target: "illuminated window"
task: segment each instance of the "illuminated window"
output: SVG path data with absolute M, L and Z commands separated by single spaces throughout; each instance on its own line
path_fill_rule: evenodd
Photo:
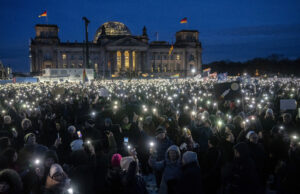
M 180 55 L 178 53 L 176 56 L 176 60 L 180 60 Z
M 119 51 L 117 51 L 117 68 L 119 72 L 121 69 L 121 52 Z
M 62 54 L 62 59 L 65 60 L 66 60 L 66 56 L 67 58 L 66 54 Z
M 132 63 L 133 67 L 132 66 L 134 72 L 135 70 L 136 65 L 135 62 L 136 64 L 135 51 L 133 51 L 132 54 L 132 61 L 133 59 Z
M 79 64 L 78 67 L 81 68 L 84 66 L 81 64 Z
M 67 68 L 67 64 L 63 64 L 63 68 Z
M 125 51 L 124 55 L 125 53 L 125 69 L 128 70 L 129 70 L 129 52 L 127 51 Z

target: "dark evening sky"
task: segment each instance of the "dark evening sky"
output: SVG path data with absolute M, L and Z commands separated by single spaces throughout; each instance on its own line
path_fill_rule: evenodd
M 60 29 L 59 34 L 61 41 L 84 41 L 84 23 L 81 16 L 86 16 L 91 22 L 89 26 L 89 39 L 92 39 L 98 27 L 106 21 L 119 21 L 127 25 L 134 35 L 141 35 L 143 26 L 147 26 L 149 38 L 155 40 L 155 32 L 159 32 L 159 40 L 174 41 L 175 32 L 182 29 L 197 29 L 200 33 L 199 37 L 203 47 L 203 62 L 207 63 L 217 60 L 225 60 L 242 61 L 257 57 L 265 57 L 273 54 L 281 54 L 292 59 L 300 57 L 300 0 L 177 0 L 72 0 L 0 0 L 0 59 L 6 65 L 10 65 L 14 71 L 29 71 L 29 40 L 34 37 L 34 25 L 40 23 L 45 23 L 45 19 L 37 16 L 47 9 L 49 24 L 57 24 Z M 188 24 L 180 24 L 179 20 L 188 17 Z

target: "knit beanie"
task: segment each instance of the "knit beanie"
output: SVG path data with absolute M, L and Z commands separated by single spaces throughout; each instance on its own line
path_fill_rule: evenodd
M 122 156 L 121 155 L 117 153 L 118 154 L 114 154 L 112 157 L 111 162 L 112 167 L 116 167 L 120 166 L 121 160 L 122 160 Z

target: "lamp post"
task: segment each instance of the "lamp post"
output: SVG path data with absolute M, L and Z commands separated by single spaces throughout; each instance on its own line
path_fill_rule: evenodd
M 81 18 L 85 21 L 85 31 L 86 47 L 86 59 L 85 68 L 90 68 L 89 61 L 89 53 L 88 38 L 88 24 L 91 22 L 85 17 Z

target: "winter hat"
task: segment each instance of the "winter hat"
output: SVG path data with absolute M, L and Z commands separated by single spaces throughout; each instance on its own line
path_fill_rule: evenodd
M 186 129 L 186 133 L 189 137 L 190 136 L 192 135 L 190 129 Z
M 68 132 L 71 133 L 75 133 L 76 131 L 76 127 L 72 125 L 68 127 Z
M 79 150 L 83 150 L 83 140 L 82 139 L 78 139 L 76 140 L 75 140 L 70 143 L 71 149 L 73 151 Z
M 249 139 L 252 134 L 256 134 L 255 133 L 254 131 L 249 131 L 246 136 L 247 139 L 249 140 Z
M 120 163 L 122 159 L 122 156 L 121 155 L 117 153 L 118 154 L 114 154 L 112 157 L 111 162 L 112 167 L 116 167 L 120 166 Z
M 162 133 L 166 133 L 166 131 L 165 127 L 161 126 L 158 126 L 158 127 L 155 132 L 155 136 L 156 136 Z
M 266 114 L 273 114 L 273 110 L 269 108 L 266 110 Z
M 7 182 L 10 187 L 8 191 L 8 193 L 12 193 L 17 194 L 21 193 L 22 189 L 22 181 L 19 175 L 16 171 L 9 169 L 5 169 L 1 171 L 0 172 L 0 182 Z
M 182 160 L 184 164 L 190 164 L 188 163 L 198 162 L 197 155 L 196 153 L 191 151 L 188 151 L 184 153 L 182 157 Z
M 54 159 L 55 163 L 59 162 L 58 161 L 58 157 L 56 152 L 52 150 L 47 150 L 49 151 L 46 151 L 45 155 L 45 159 L 50 158 Z
M 109 118 L 105 118 L 105 123 L 107 123 L 112 124 L 112 120 Z
M 152 121 L 152 116 L 148 116 L 145 118 L 145 122 L 143 122 L 147 125 L 150 125 Z
M 9 115 L 5 115 L 3 118 L 4 123 L 6 124 L 10 124 L 11 122 L 11 117 Z
M 121 160 L 120 164 L 121 168 L 122 169 L 127 171 L 131 162 L 135 161 L 133 157 L 131 156 L 126 156 L 128 157 L 123 157 Z
M 62 168 L 59 164 L 56 163 L 51 165 L 49 173 L 50 177 L 53 177 L 54 174 L 59 173 L 64 173 L 63 169 Z
M 29 137 L 31 136 L 35 136 L 35 134 L 33 133 L 27 133 L 24 137 L 24 143 L 27 143 Z

